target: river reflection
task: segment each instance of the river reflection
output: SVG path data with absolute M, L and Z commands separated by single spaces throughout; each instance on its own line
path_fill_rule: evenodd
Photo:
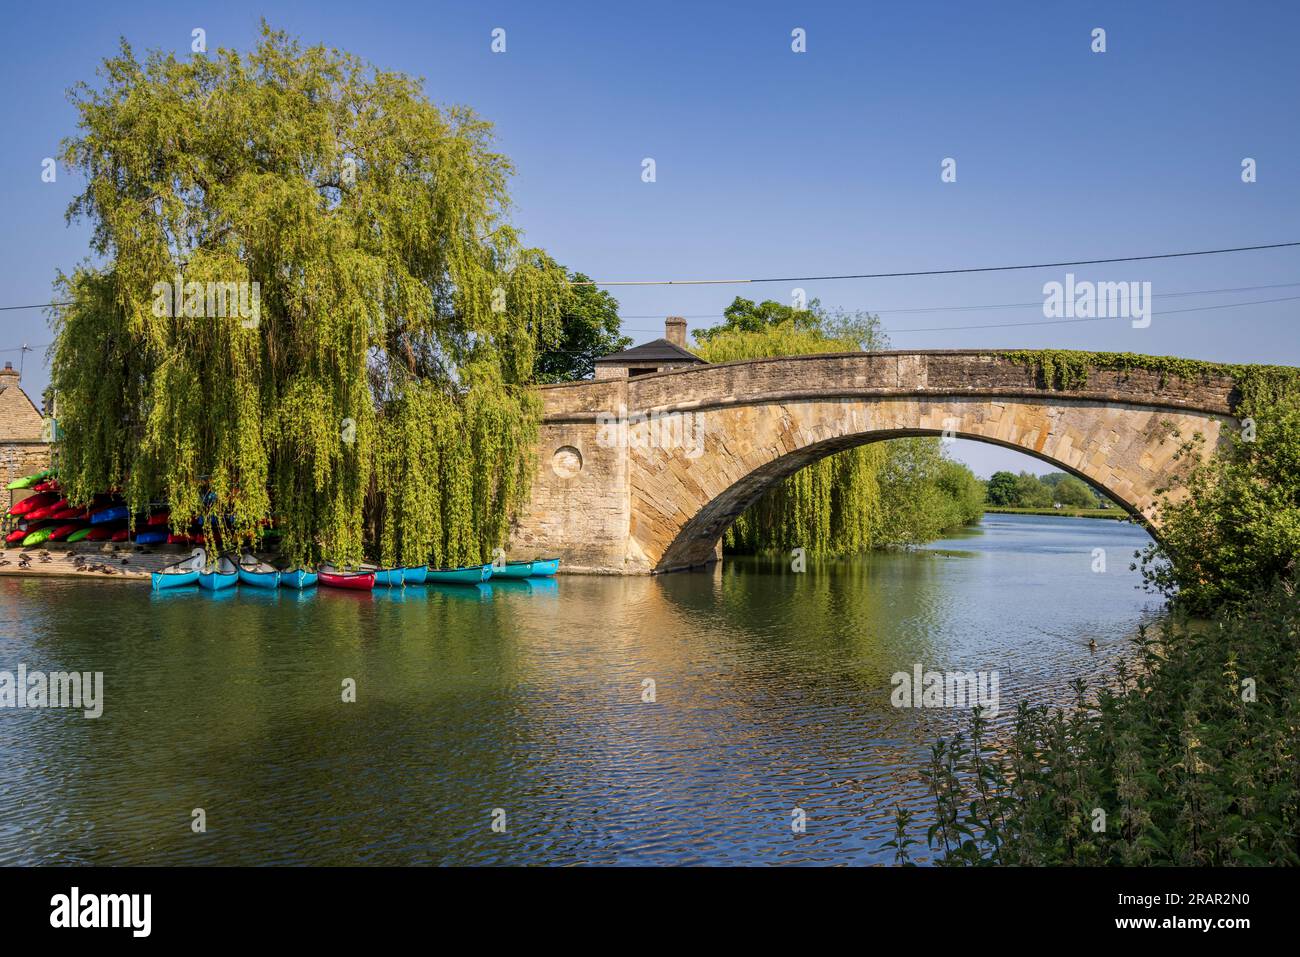
M 1115 521 L 988 515 L 981 527 L 918 551 L 817 564 L 796 575 L 782 562 L 738 558 L 713 572 L 630 579 L 586 577 L 374 592 L 232 590 L 220 600 L 194 590 L 154 596 L 127 585 L 66 580 L 0 579 L 0 667 L 105 672 L 104 717 L 90 721 L 71 711 L 0 710 L 0 754 L 5 770 L 0 816 L 0 863 L 791 864 L 886 863 L 894 804 L 924 804 L 917 774 L 931 739 L 960 719 L 949 710 L 894 709 L 889 675 L 920 665 L 938 670 L 998 670 L 1003 715 L 1020 699 L 1064 702 L 1070 678 L 1105 673 L 1142 620 L 1160 610 L 1127 566 L 1146 533 Z M 795 806 L 807 812 L 807 833 L 790 831 Z M 191 832 L 191 811 L 206 812 L 207 833 Z M 1092 572 L 1096 548 L 1106 549 L 1107 572 Z M 356 703 L 341 701 L 346 680 L 355 681 Z M 492 831 L 494 809 L 504 811 L 506 832 Z

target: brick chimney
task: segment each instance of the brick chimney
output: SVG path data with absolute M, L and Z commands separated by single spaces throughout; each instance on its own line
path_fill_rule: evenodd
M 686 348 L 686 338 L 687 324 L 684 318 L 677 316 L 668 316 L 665 322 L 665 339 L 670 342 L 682 348 Z
M 20 373 L 12 368 L 12 363 L 7 361 L 0 373 L 0 392 L 2 392 L 11 386 L 15 386 L 19 384 Z

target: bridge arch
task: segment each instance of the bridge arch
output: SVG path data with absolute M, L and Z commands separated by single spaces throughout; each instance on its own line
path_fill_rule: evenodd
M 557 554 L 577 569 L 621 573 L 662 572 L 701 565 L 718 558 L 720 538 L 736 517 L 773 485 L 819 458 L 862 444 L 891 438 L 945 434 L 994 443 L 1036 456 L 1101 488 L 1157 533 L 1156 489 L 1176 484 L 1179 463 L 1174 457 L 1185 438 L 1200 432 L 1214 448 L 1231 413 L 1235 385 L 1227 378 L 1169 379 L 1147 370 L 1092 370 L 1081 387 L 1065 390 L 1050 387 L 1033 367 L 1006 353 L 940 351 L 840 354 L 727 363 L 622 380 L 567 385 L 543 390 L 546 412 L 540 440 L 539 470 L 530 506 L 515 529 L 510 548 Z M 703 444 L 613 440 L 602 424 L 626 415 L 636 423 L 638 415 L 684 419 L 675 435 L 701 435 Z

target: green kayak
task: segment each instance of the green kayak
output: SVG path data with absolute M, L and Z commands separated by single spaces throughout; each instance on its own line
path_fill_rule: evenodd
M 426 579 L 427 583 L 476 585 L 487 580 L 492 577 L 493 571 L 491 565 L 482 565 L 450 569 L 429 569 Z
M 53 474 L 53 469 L 46 469 L 34 474 L 19 478 L 7 484 L 7 490 L 17 490 L 29 488 L 47 478 Z
M 89 526 L 72 533 L 66 540 L 67 543 L 73 543 L 78 542 L 87 537 L 94 528 Z
M 23 539 L 22 547 L 26 547 L 43 543 L 48 540 L 51 534 L 55 531 L 57 526 L 50 525 L 34 531 Z

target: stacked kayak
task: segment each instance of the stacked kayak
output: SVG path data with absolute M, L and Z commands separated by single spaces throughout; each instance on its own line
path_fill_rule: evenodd
M 7 485 L 7 489 L 11 491 L 30 488 L 50 478 L 54 473 L 54 469 L 47 469 L 37 473 L 14 480 Z

